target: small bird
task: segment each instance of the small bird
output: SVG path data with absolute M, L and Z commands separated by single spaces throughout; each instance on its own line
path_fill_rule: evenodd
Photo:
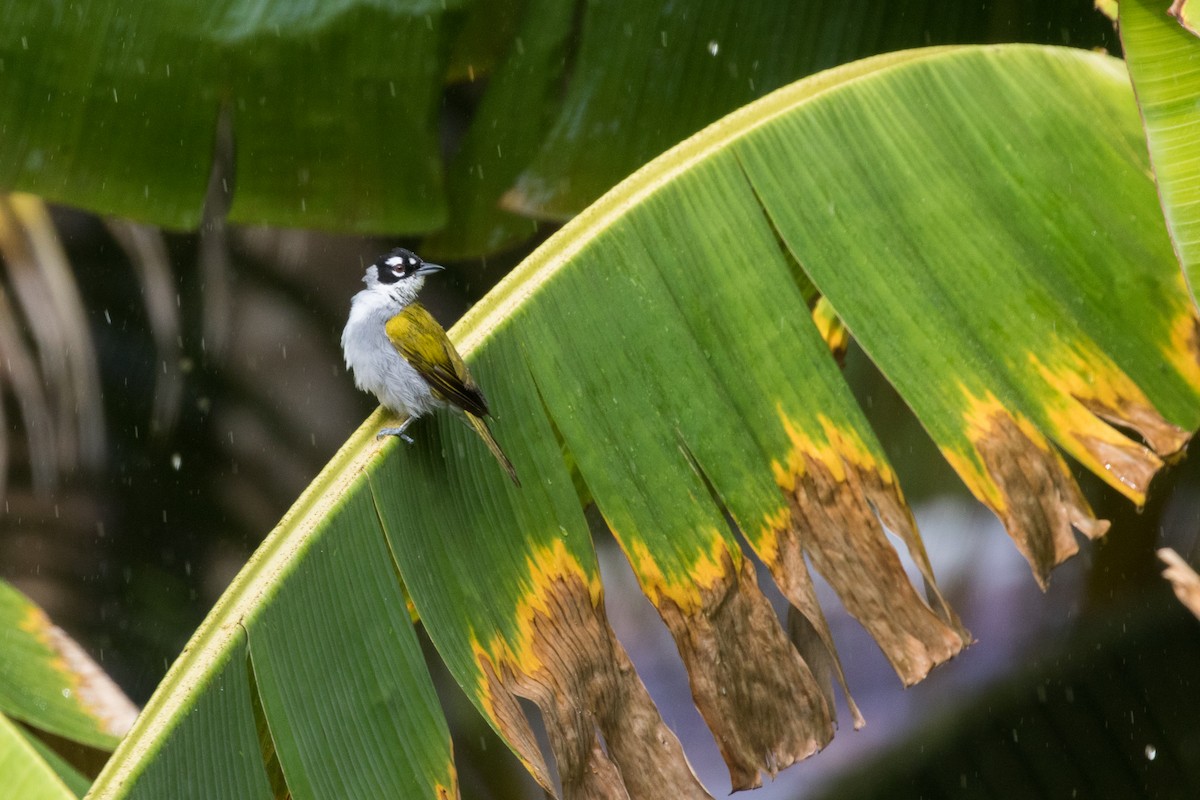
M 444 269 L 441 265 L 427 263 L 408 249 L 396 248 L 367 267 L 363 280 L 367 287 L 352 297 L 350 315 L 341 339 L 347 367 L 353 371 L 357 388 L 373 393 L 384 407 L 406 419 L 397 427 L 382 428 L 377 436 L 396 435 L 411 443 L 405 431 L 415 419 L 437 408 L 449 407 L 460 414 L 481 438 L 516 486 L 521 486 L 514 467 L 492 435 L 485 419 L 489 414 L 487 401 L 443 328 L 416 300 L 427 276 Z

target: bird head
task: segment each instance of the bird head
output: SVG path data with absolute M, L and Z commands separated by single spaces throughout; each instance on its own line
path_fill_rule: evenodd
M 424 284 L 425 276 L 443 270 L 443 266 L 425 262 L 412 251 L 402 248 L 395 248 L 368 266 L 363 280 L 368 290 L 385 292 L 405 305 L 413 301 Z

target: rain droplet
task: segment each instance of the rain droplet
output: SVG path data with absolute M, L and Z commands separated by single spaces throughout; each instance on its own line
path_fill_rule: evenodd
M 1156 759 L 1157 753 L 1156 749 L 1153 745 L 1149 744 L 1145 746 L 1145 756 L 1147 760 L 1152 761 Z
M 175 471 L 180 471 L 182 461 L 181 454 L 177 453 L 173 453 L 170 460 L 172 466 Z
M 718 55 L 719 49 L 719 43 L 715 41 L 709 41 L 707 48 L 710 55 L 714 56 Z

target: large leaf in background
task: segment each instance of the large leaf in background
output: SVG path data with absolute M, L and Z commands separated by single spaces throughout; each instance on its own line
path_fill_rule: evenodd
M 51 622 L 43 611 L 8 583 L 0 581 L 0 784 L 12 797 L 29 798 L 83 795 L 89 782 L 76 768 L 41 739 L 45 738 L 68 756 L 93 761 L 97 751 L 110 752 L 132 724 L 138 710 L 73 640 Z
M 424 0 L 384 3 L 343 0 L 313 4 L 265 3 L 236 0 L 199 4 L 183 0 L 131 4 L 109 0 L 69 6 L 11 0 L 0 3 L 0 56 L 4 77 L 0 84 L 0 130 L 5 131 L 0 164 L 0 186 L 30 190 L 47 198 L 174 228 L 196 228 L 212 165 L 218 114 L 230 114 L 236 150 L 236 190 L 230 216 L 233 221 L 361 231 L 418 232 L 438 227 L 446 218 L 438 148 L 437 115 L 447 47 L 443 35 L 446 13 L 461 3 Z
M 474 19 L 516 15 L 520 24 L 508 43 L 509 52 L 494 72 L 487 89 L 474 113 L 471 125 L 447 169 L 449 213 L 447 225 L 421 245 L 428 256 L 443 259 L 493 252 L 527 239 L 537 230 L 535 224 L 529 219 L 498 208 L 499 198 L 540 146 L 557 106 L 557 93 L 566 56 L 567 42 L 574 20 L 574 6 L 561 0 L 531 0 L 509 3 L 487 3 L 476 6 L 466 31 L 472 31 Z M 496 9 L 508 12 L 497 16 Z
M 389 551 L 434 644 L 467 694 L 546 787 L 550 776 L 517 697 L 541 708 L 567 797 L 624 789 L 633 797 L 705 796 L 607 624 L 595 560 L 575 489 L 578 477 L 608 522 L 681 650 L 697 703 L 720 743 L 737 789 L 823 747 L 833 732 L 826 692 L 812 676 L 814 660 L 834 658 L 807 568 L 809 559 L 878 641 L 903 681 L 912 682 L 961 648 L 968 635 L 935 595 L 932 611 L 909 584 L 879 522 L 897 532 L 931 582 L 927 560 L 894 476 L 814 325 L 792 269 L 801 264 L 911 405 L 973 491 L 999 513 L 1041 577 L 1074 548 L 1071 525 L 1091 535 L 1100 530 L 1051 439 L 1132 497 L 1200 421 L 1200 373 L 1190 335 L 1198 322 L 1174 265 L 1143 155 L 1136 107 L 1120 62 L 1092 53 L 1047 47 L 915 50 L 860 62 L 800 82 L 734 114 L 648 165 L 550 239 L 463 320 L 454 332 L 499 416 L 494 425 L 525 485 L 514 489 L 469 429 L 445 414 L 420 422 L 411 447 L 373 441 L 382 413 L 357 432 L 277 528 L 202 627 L 96 785 L 96 797 L 157 797 L 151 775 L 267 774 L 276 756 L 243 746 L 201 749 L 200 738 L 227 715 L 248 738 L 257 724 L 273 732 L 279 759 L 289 786 L 297 758 L 335 772 L 359 770 L 357 749 L 337 751 L 313 734 L 339 722 L 325 704 L 348 703 L 367 718 L 376 697 L 368 682 L 348 680 L 329 696 L 291 697 L 286 683 L 329 673 L 331 661 L 376 672 L 395 662 L 373 622 L 409 638 Z M 811 628 L 803 660 L 787 643 L 736 537 L 740 531 Z M 450 785 L 445 749 L 428 754 L 424 797 Z M 286 665 L 271 649 L 302 640 L 300 675 L 263 676 Z M 437 715 L 403 715 L 404 728 L 444 742 Z M 388 685 L 422 698 L 424 674 L 413 668 Z M 1104 420 L 1144 435 L 1147 448 Z
M 681 6 L 673 0 L 576 3 L 512 0 L 501 3 L 341 0 L 313 5 L 232 0 L 206 4 L 161 0 L 130 4 L 103 0 L 60 10 L 54 4 L 0 0 L 0 58 L 5 79 L 0 82 L 0 187 L 24 189 L 61 202 L 176 228 L 196 228 L 217 149 L 217 177 L 234 185 L 232 221 L 374 233 L 439 233 L 431 246 L 446 255 L 486 253 L 524 240 L 533 229 L 532 221 L 496 207 L 500 198 L 525 169 L 511 204 L 536 217 L 569 217 L 638 166 L 718 116 L 817 69 L 886 50 L 937 43 L 1060 36 L 1066 20 L 1078 31 L 1087 0 L 1013 8 L 998 0 L 963 10 L 930 0 L 898 6 L 883 0 L 855 4 L 778 0 L 738 6 L 712 1 Z M 487 75 L 491 79 L 443 179 L 438 124 L 444 81 L 475 80 Z M 229 170 L 217 117 L 226 115 L 236 158 Z M 1083 34 L 1086 47 L 1104 43 L 1099 28 Z M 454 141 L 456 125 L 441 132 Z
M 1137 96 L 1163 210 L 1179 261 L 1189 281 L 1194 297 L 1200 282 L 1200 145 L 1200 39 L 1168 14 L 1168 5 L 1160 0 L 1122 0 L 1119 6 L 1120 34 L 1130 74 Z
M 537 154 L 504 200 L 507 207 L 532 216 L 562 220 L 573 216 L 630 172 L 709 122 L 801 76 L 873 54 L 924 45 L 987 41 L 1007 38 L 1060 43 L 1063 29 L 1085 29 L 1090 3 L 1027 3 L 1018 11 L 1006 2 L 981 2 L 970 6 L 925 0 L 900 4 L 883 0 L 849 3 L 827 0 L 734 4 L 713 0 L 685 3 L 622 0 L 588 3 L 565 101 Z M 1087 47 L 1102 43 L 1099 19 Z
M 137 710 L 121 691 L 75 642 L 51 622 L 44 612 L 9 584 L 0 581 L 0 712 L 45 733 L 100 749 L 111 750 L 131 725 Z

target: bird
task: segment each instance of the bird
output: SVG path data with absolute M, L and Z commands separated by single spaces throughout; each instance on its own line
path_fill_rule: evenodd
M 410 250 L 395 247 L 366 268 L 363 281 L 367 287 L 353 295 L 349 317 L 341 338 L 344 358 L 358 388 L 374 395 L 384 407 L 404 420 L 398 427 L 385 427 L 378 432 L 377 438 L 394 435 L 411 444 L 413 440 L 404 432 L 418 418 L 437 409 L 447 407 L 460 414 L 481 439 L 515 485 L 521 486 L 514 466 L 495 439 L 486 420 L 491 413 L 486 399 L 444 329 L 416 299 L 427 277 L 445 269 L 440 265 L 426 262 Z

